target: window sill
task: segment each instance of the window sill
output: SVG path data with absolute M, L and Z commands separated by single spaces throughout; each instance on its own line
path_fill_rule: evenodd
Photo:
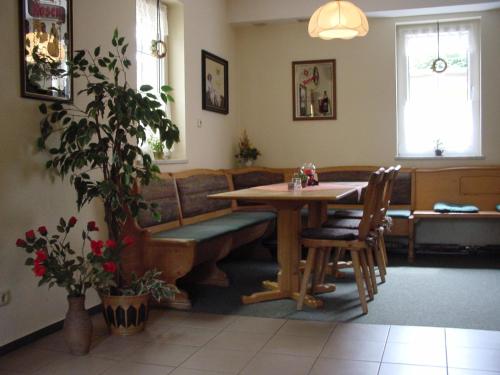
M 187 164 L 189 161 L 186 159 L 163 159 L 161 160 L 154 160 L 155 163 L 159 165 L 163 165 L 178 164 Z
M 395 160 L 484 160 L 486 156 L 482 155 L 480 156 L 395 156 Z

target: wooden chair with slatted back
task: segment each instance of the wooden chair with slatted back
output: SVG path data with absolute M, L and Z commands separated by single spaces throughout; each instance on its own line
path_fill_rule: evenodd
M 301 238 L 302 245 L 309 249 L 301 285 L 300 293 L 297 305 L 298 310 L 302 309 L 308 287 L 311 274 L 316 273 L 318 269 L 324 268 L 326 264 L 321 264 L 321 260 L 329 259 L 323 252 L 330 252 L 332 248 L 341 248 L 350 252 L 361 306 L 364 314 L 368 312 L 366 297 L 365 284 L 371 299 L 374 294 L 370 273 L 370 266 L 373 273 L 373 257 L 370 265 L 370 260 L 367 256 L 367 249 L 373 246 L 371 234 L 372 222 L 376 212 L 380 207 L 380 201 L 383 194 L 385 179 L 384 169 L 383 168 L 371 174 L 367 186 L 363 210 L 363 216 L 357 229 L 329 228 L 308 228 L 302 231 Z M 310 292 L 315 290 L 314 277 Z

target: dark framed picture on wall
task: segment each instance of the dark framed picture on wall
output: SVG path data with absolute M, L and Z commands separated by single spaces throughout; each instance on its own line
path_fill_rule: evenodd
M 228 115 L 229 109 L 228 78 L 228 61 L 223 59 L 204 50 L 202 50 L 202 109 Z
M 72 78 L 64 74 L 68 68 L 68 62 L 72 57 L 72 0 L 19 0 L 20 21 L 21 93 L 22 97 L 52 101 L 71 102 L 73 98 L 73 83 Z
M 293 117 L 294 121 L 311 120 L 335 120 L 337 117 L 336 92 L 336 60 L 332 60 L 292 61 L 293 106 Z

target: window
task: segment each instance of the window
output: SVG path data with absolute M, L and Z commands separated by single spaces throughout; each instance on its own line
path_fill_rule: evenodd
M 159 23 L 162 40 L 166 42 L 168 34 L 167 9 L 165 5 L 160 2 L 160 16 L 158 21 L 157 17 L 157 0 L 136 0 L 136 34 L 137 50 L 136 54 L 137 68 L 137 88 L 147 84 L 153 87 L 153 92 L 159 97 L 161 86 L 167 84 L 167 58 L 160 59 L 154 56 L 151 49 L 153 40 L 157 40 L 157 28 Z M 167 117 L 171 117 L 170 109 L 170 105 L 164 107 Z M 147 152 L 149 152 L 148 144 L 144 143 L 141 147 Z M 151 132 L 147 134 L 148 139 L 157 137 Z
M 453 22 L 439 22 L 440 57 L 447 62 L 448 68 L 442 73 L 435 73 L 431 68 L 438 53 L 438 42 L 437 23 L 402 25 L 397 25 L 397 87 L 398 157 L 433 157 L 436 148 L 443 148 L 445 157 L 468 157 L 481 156 L 480 71 L 480 29 L 479 20 L 465 20 Z M 436 142 L 440 142 L 440 147 L 436 147 Z

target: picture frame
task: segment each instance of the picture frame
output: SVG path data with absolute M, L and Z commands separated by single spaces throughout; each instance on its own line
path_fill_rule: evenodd
M 71 76 L 65 74 L 68 68 L 68 61 L 72 59 L 73 53 L 73 27 L 72 0 L 19 0 L 20 57 L 21 73 L 21 97 L 48 101 L 67 102 L 73 102 L 73 80 Z
M 223 114 L 229 114 L 229 109 L 228 75 L 228 61 L 209 52 L 202 49 L 202 109 Z
M 337 119 L 336 67 L 336 59 L 329 59 L 327 60 L 319 60 L 297 61 L 292 62 L 292 79 L 293 101 L 293 121 L 333 120 Z

